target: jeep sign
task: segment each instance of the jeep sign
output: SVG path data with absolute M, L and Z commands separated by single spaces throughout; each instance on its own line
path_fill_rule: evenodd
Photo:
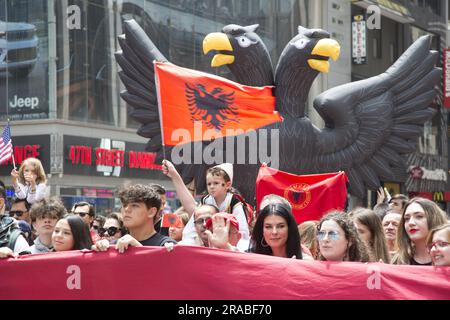
M 32 110 L 38 107 L 39 105 L 39 99 L 38 97 L 34 97 L 18 98 L 15 94 L 12 101 L 10 100 L 9 104 L 10 108 L 29 108 Z

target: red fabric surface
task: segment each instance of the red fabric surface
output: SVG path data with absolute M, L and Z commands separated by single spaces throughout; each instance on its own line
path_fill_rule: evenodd
M 334 263 L 330 262 L 306 261 L 198 247 L 176 246 L 171 253 L 161 247 L 133 247 L 122 255 L 111 247 L 108 252 L 74 251 L 24 256 L 14 259 L 0 259 L 0 299 L 164 299 L 203 300 L 234 299 L 241 300 L 332 299 L 450 299 L 450 267 L 398 266 L 377 263 L 369 264 L 349 262 Z
M 307 175 L 296 175 L 278 170 L 262 165 L 259 171 L 256 183 L 256 199 L 258 206 L 265 195 L 272 194 L 280 195 L 286 199 L 291 203 L 293 213 L 296 219 L 297 224 L 311 220 L 319 220 L 328 211 L 334 209 L 344 209 L 347 197 L 347 193 L 346 184 L 348 180 L 344 172 Z
M 159 108 L 161 125 L 163 132 L 163 144 L 168 145 L 175 145 L 192 141 L 209 140 L 214 136 L 216 138 L 241 134 L 248 130 L 253 130 L 282 120 L 281 116 L 275 110 L 275 99 L 270 86 L 260 87 L 245 86 L 218 76 L 190 69 L 180 67 L 167 63 L 155 62 L 155 75 L 157 79 Z M 176 132 L 183 132 L 183 139 L 171 137 Z M 221 123 L 220 128 L 213 126 L 213 124 Z M 200 90 L 198 86 L 202 86 L 207 93 Z M 229 109 L 222 109 L 226 104 Z

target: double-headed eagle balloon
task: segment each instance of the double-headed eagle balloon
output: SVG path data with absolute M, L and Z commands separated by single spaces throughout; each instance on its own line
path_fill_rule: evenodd
M 337 60 L 340 52 L 340 45 L 324 30 L 299 27 L 298 34 L 285 46 L 274 71 L 269 54 L 262 40 L 256 33 L 257 25 L 248 26 L 228 25 L 219 33 L 213 33 L 206 36 L 203 43 L 204 54 L 211 51 L 215 53 L 211 65 L 215 68 L 226 64 L 238 83 L 253 86 L 273 85 L 276 99 L 276 108 L 284 120 L 256 130 L 279 129 L 279 148 L 279 169 L 294 174 L 308 174 L 345 171 L 349 179 L 350 193 L 362 199 L 367 189 L 376 190 L 380 185 L 380 180 L 390 181 L 399 170 L 407 171 L 404 155 L 415 151 L 417 138 L 423 133 L 423 124 L 433 116 L 433 109 L 429 107 L 437 93 L 435 87 L 439 82 L 443 71 L 435 66 L 439 52 L 429 51 L 431 36 L 422 36 L 385 72 L 377 76 L 335 87 L 320 94 L 314 100 L 313 105 L 325 122 L 324 129 L 317 128 L 305 114 L 310 87 L 318 74 L 330 70 L 329 59 Z M 119 41 L 122 51 L 116 53 L 116 59 L 123 70 L 118 74 L 127 89 L 120 95 L 130 106 L 130 116 L 142 124 L 137 133 L 149 139 L 146 150 L 159 153 L 162 157 L 162 143 L 154 76 L 153 61 L 168 61 L 134 20 L 124 22 L 125 35 L 119 36 Z M 254 201 L 256 176 L 261 163 L 234 164 L 234 185 L 250 203 Z M 197 192 L 205 190 L 205 171 L 212 165 L 196 164 L 183 164 L 176 166 L 186 184 L 194 179 Z M 203 88 L 187 87 L 186 91 L 192 102 Z M 233 96 L 222 98 L 229 112 L 233 112 Z M 221 92 L 209 92 L 211 96 Z

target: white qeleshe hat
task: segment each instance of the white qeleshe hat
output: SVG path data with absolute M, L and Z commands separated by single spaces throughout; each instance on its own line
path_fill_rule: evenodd
M 214 168 L 219 168 L 226 172 L 230 179 L 231 183 L 233 182 L 233 165 L 230 163 L 225 163 L 218 165 L 214 166 Z

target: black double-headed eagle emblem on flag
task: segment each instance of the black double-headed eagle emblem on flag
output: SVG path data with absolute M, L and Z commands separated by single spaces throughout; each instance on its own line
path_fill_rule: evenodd
M 221 130 L 226 124 L 226 123 L 231 121 L 239 123 L 238 114 L 238 108 L 233 105 L 234 101 L 234 91 L 227 93 L 223 92 L 223 88 L 216 87 L 209 93 L 201 83 L 194 86 L 185 83 L 186 88 L 185 90 L 192 121 L 201 121 L 207 125 L 211 129 Z

